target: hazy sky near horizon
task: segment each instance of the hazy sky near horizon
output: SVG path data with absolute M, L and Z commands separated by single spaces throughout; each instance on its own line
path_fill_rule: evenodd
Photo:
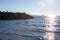
M 38 15 L 42 14 L 49 15 L 50 14 L 55 15 L 53 14 L 57 15 L 56 14 L 60 15 L 60 0 L 0 0 L 0 10 L 3 11 L 11 11 L 18 12 L 16 11 L 21 12 L 26 12 L 30 14 Z

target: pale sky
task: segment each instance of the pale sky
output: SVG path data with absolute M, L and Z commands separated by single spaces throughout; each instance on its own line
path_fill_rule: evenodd
M 51 15 L 49 14 L 54 15 L 60 15 L 60 0 L 0 0 L 0 10 L 3 11 L 8 11 L 21 12 L 27 12 L 28 14 L 39 15 L 43 14 L 46 15 Z

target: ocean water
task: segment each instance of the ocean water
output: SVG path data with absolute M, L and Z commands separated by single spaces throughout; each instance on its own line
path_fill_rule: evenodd
M 0 40 L 60 40 L 60 21 L 59 17 L 53 17 L 49 18 L 51 17 L 40 16 L 36 16 L 34 19 L 20 20 L 0 20 Z

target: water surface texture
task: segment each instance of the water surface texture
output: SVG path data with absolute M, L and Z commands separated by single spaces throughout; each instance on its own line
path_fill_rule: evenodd
M 60 21 L 59 17 L 51 17 L 53 18 L 41 16 L 39 17 L 35 17 L 34 19 L 24 20 L 0 20 L 0 40 L 41 40 L 39 39 L 44 40 L 60 40 Z

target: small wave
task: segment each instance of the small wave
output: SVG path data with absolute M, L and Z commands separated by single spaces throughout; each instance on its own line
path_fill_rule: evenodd
M 0 33 L 2 35 L 13 35 L 11 36 L 16 35 L 14 36 L 18 35 L 16 36 L 27 37 L 38 37 L 42 38 L 42 36 L 36 36 L 26 35 L 22 35 L 14 33 Z

